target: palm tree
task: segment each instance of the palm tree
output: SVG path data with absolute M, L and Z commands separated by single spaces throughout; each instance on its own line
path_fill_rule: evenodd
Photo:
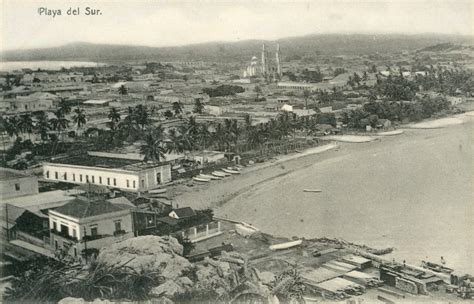
M 198 99 L 196 99 L 195 102 L 193 112 L 198 114 L 202 114 L 204 109 L 204 104 Z
M 128 91 L 126 87 L 124 86 L 126 85 L 121 85 L 118 90 L 119 94 L 122 95 L 127 95 L 128 93 Z
M 135 115 L 133 110 L 130 106 L 128 109 L 128 114 L 123 121 L 121 121 L 118 125 L 121 135 L 121 137 L 126 139 L 132 142 L 139 133 L 138 128 L 135 117 Z
M 70 113 L 71 111 L 71 107 L 67 101 L 63 98 L 61 98 L 58 107 L 58 109 L 64 116 Z
M 181 102 L 173 102 L 172 106 L 175 116 L 180 115 L 178 114 L 182 113 L 182 107 Z
M 16 137 L 17 137 L 20 132 L 19 126 L 20 124 L 20 122 L 17 116 L 12 116 L 12 117 L 5 119 L 5 129 L 7 133 L 11 138 Z
M 112 107 L 109 112 L 108 117 L 110 121 L 109 124 L 111 130 L 115 130 L 121 118 L 119 113 L 115 107 Z
M 167 152 L 181 153 L 184 152 L 184 147 L 183 138 L 181 134 L 177 132 L 176 128 L 170 128 L 168 132 L 168 139 L 166 143 Z
M 147 107 L 142 105 L 143 104 L 140 104 L 136 106 L 134 111 L 137 124 L 140 125 L 142 130 L 144 130 L 146 125 L 147 126 L 150 125 L 151 121 L 150 122 L 149 116 L 147 111 Z
M 69 120 L 65 118 L 63 111 L 59 110 L 58 110 L 54 112 L 55 117 L 50 119 L 51 130 L 52 129 L 58 131 L 58 138 L 60 141 L 61 137 L 61 132 L 67 128 L 69 124 Z M 57 141 L 55 145 L 53 145 L 52 153 L 55 154 L 59 141 Z
M 48 138 L 48 131 L 50 127 L 46 113 L 43 111 L 39 111 L 35 116 L 35 117 L 37 121 L 35 127 L 38 132 L 39 132 L 41 139 L 44 143 Z
M 145 137 L 145 143 L 140 148 L 140 153 L 144 155 L 144 162 L 150 161 L 156 163 L 160 162 L 161 160 L 165 158 L 165 154 L 166 150 L 162 143 L 164 143 L 163 138 L 163 131 L 161 127 L 157 127 L 159 128 L 149 130 Z
M 197 139 L 202 150 L 203 149 L 204 149 L 209 145 L 212 138 L 212 135 L 209 130 L 208 125 L 204 124 L 201 124 L 198 129 Z
M 20 117 L 19 127 L 22 133 L 28 133 L 28 138 L 31 139 L 30 134 L 32 133 L 34 125 L 33 122 L 32 117 L 30 113 L 24 113 L 26 114 L 22 114 Z
M 75 124 L 76 124 L 78 129 L 82 128 L 86 123 L 87 119 L 86 120 L 86 115 L 84 109 L 80 108 L 76 108 L 74 111 L 75 115 L 74 113 L 73 120 Z

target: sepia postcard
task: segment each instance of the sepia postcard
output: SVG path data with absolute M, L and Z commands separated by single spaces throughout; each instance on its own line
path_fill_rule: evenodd
M 474 296 L 474 2 L 468 0 L 159 0 L 0 0 L 0 303 L 160 303 L 165 304 L 224 303 L 234 304 L 324 303 L 472 303 Z

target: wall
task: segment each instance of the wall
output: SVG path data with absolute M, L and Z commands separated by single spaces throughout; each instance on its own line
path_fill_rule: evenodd
M 57 164 L 44 164 L 43 169 L 43 175 L 45 179 L 78 184 L 87 184 L 86 175 L 89 175 L 89 181 L 91 184 L 107 186 L 115 188 L 118 188 L 130 191 L 138 191 L 139 172 L 120 170 L 101 168 L 84 167 L 80 166 Z M 58 172 L 58 179 L 55 178 L 55 172 Z M 108 183 L 107 177 L 110 179 L 110 186 Z M 127 187 L 127 180 L 129 180 L 129 187 Z M 114 186 L 114 177 L 116 179 L 116 183 Z M 135 181 L 135 189 L 133 186 L 133 181 Z M 81 183 L 80 176 L 82 173 L 82 181 Z M 94 176 L 94 182 L 92 182 L 92 176 Z M 102 183 L 100 183 L 100 177 L 102 177 Z M 49 178 L 47 175 L 49 171 Z
M 38 194 L 38 180 L 36 176 L 28 176 L 15 179 L 1 180 L 0 183 L 0 198 L 5 199 L 16 197 L 29 195 Z M 15 184 L 19 184 L 20 189 L 16 191 Z
M 140 172 L 140 179 L 139 190 L 144 191 L 155 188 L 159 185 L 157 182 L 156 175 L 160 173 L 160 180 L 161 178 L 160 185 L 171 181 L 171 165 L 164 165 L 159 167 L 150 168 Z M 142 185 L 142 179 L 144 182 L 144 188 Z
M 43 165 L 43 175 L 45 179 L 78 184 L 87 184 L 86 174 L 89 176 L 89 181 L 91 184 L 100 185 L 131 191 L 143 191 L 154 188 L 158 185 L 156 179 L 156 174 L 160 172 L 161 178 L 161 183 L 166 183 L 171 181 L 171 165 L 163 165 L 158 167 L 150 168 L 139 171 L 129 171 L 118 169 L 113 169 L 86 167 L 73 165 L 55 164 L 47 163 Z M 58 174 L 58 179 L 55 178 L 56 171 Z M 110 186 L 108 183 L 107 177 L 110 179 Z M 114 186 L 114 177 L 116 179 L 116 183 Z M 82 173 L 82 181 L 81 183 L 80 176 Z M 102 177 L 102 183 L 100 183 L 100 177 Z M 144 188 L 142 185 L 142 179 L 144 182 Z M 92 181 L 92 177 L 94 177 L 94 181 Z
M 395 280 L 395 287 L 406 292 L 408 292 L 412 294 L 418 294 L 418 289 L 415 283 L 412 282 L 408 280 L 398 277 Z

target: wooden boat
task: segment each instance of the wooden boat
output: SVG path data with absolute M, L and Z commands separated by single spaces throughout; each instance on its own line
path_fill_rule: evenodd
M 222 171 L 226 172 L 224 173 L 236 174 L 240 174 L 240 172 L 235 170 L 227 169 L 222 169 Z
M 232 175 L 230 174 L 219 171 L 215 171 L 211 173 L 214 176 L 223 178 L 224 177 Z
M 302 244 L 302 240 L 295 240 L 297 241 L 293 241 L 269 246 L 269 249 L 272 250 L 278 250 L 287 249 L 293 247 L 298 246 Z
M 193 177 L 193 180 L 199 182 L 210 182 L 210 179 L 198 177 Z
M 154 189 L 149 191 L 149 194 L 161 194 L 166 192 L 168 190 L 165 188 L 160 188 L 158 189 Z
M 215 176 L 211 175 L 203 174 L 201 174 L 197 177 L 213 180 L 218 180 L 222 178 L 222 177 Z
M 227 167 L 228 170 L 241 171 L 241 168 L 240 168 L 236 166 L 232 167 Z
M 302 191 L 307 192 L 315 192 L 318 193 L 323 191 L 319 189 L 305 189 Z
M 455 270 L 442 265 L 427 261 L 422 260 L 422 267 L 426 269 L 429 269 L 435 272 L 447 273 L 448 274 L 452 273 Z

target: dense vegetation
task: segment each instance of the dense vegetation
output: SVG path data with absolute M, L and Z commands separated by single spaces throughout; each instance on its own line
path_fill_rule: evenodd
M 241 93 L 245 91 L 241 86 L 229 85 L 221 85 L 215 88 L 203 88 L 202 92 L 212 97 L 232 96 L 237 93 Z

